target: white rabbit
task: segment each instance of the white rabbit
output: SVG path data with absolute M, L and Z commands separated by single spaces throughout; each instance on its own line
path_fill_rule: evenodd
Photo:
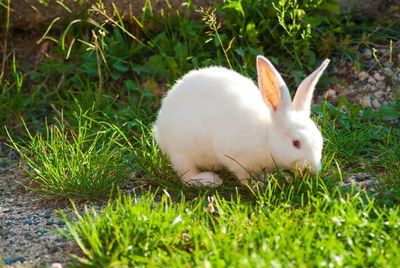
M 226 169 L 234 173 L 243 184 L 247 184 L 250 177 L 257 177 L 265 170 L 272 170 L 278 167 L 292 170 L 310 167 L 314 174 L 320 167 L 323 139 L 320 132 L 310 117 L 310 108 L 314 88 L 321 75 L 329 63 L 329 59 L 324 60 L 320 67 L 316 70 L 301 83 L 292 102 L 287 86 L 271 62 L 262 56 L 257 56 L 258 88 L 253 81 L 234 71 L 221 67 L 212 67 L 191 71 L 179 79 L 163 100 L 154 128 L 154 135 L 161 148 L 169 157 L 175 170 L 182 180 L 189 185 L 216 187 L 222 183 L 215 171 Z

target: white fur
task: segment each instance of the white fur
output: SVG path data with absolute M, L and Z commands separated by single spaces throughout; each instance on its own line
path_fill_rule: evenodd
M 282 98 L 286 99 L 278 110 L 274 111 L 269 103 L 263 101 L 260 91 L 253 81 L 231 70 L 221 67 L 210 67 L 189 72 L 178 81 L 163 100 L 154 128 L 156 138 L 161 148 L 169 157 L 177 173 L 183 181 L 191 185 L 201 185 L 212 187 L 220 185 L 222 180 L 213 172 L 224 168 L 234 173 L 242 183 L 247 183 L 248 177 L 261 175 L 264 169 L 269 170 L 281 167 L 293 170 L 297 168 L 303 169 L 309 164 L 314 172 L 320 165 L 322 146 L 322 136 L 312 120 L 306 110 L 297 110 L 292 107 L 286 86 L 281 84 Z M 293 138 L 301 141 L 302 149 L 295 149 L 292 143 Z M 258 56 L 262 63 L 273 67 L 267 59 Z M 273 68 L 274 74 L 279 76 L 279 82 L 283 81 L 278 72 Z

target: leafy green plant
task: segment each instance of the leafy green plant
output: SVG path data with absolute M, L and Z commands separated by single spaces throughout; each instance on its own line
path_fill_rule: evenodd
M 100 123 L 94 130 L 94 122 L 84 113 L 76 114 L 77 126 L 76 131 L 67 129 L 62 116 L 56 125 L 46 125 L 46 130 L 44 134 L 37 133 L 33 135 L 23 121 L 25 129 L 29 138 L 26 142 L 16 142 L 8 132 L 10 146 L 18 152 L 23 160 L 22 166 L 32 182 L 25 186 L 29 189 L 56 198 L 72 198 L 77 197 L 83 199 L 97 199 L 107 195 L 112 187 L 120 184 L 126 180 L 128 162 L 123 156 L 123 150 L 117 146 L 120 136 L 117 132 L 111 132 Z
M 330 14 L 335 14 L 339 11 L 335 1 L 288 1 L 284 0 L 254 1 L 249 1 L 227 1 L 222 4 L 219 10 L 224 16 L 223 30 L 221 36 L 233 36 L 237 38 L 233 43 L 230 55 L 233 59 L 239 57 L 242 61 L 241 65 L 247 67 L 248 64 L 253 62 L 254 57 L 258 54 L 264 54 L 272 58 L 274 62 L 284 66 L 286 70 L 295 71 L 290 75 L 295 75 L 295 80 L 301 80 L 300 75 L 304 75 L 304 71 L 310 66 L 314 67 L 317 63 L 317 56 L 314 51 L 318 48 L 323 37 L 319 36 L 320 32 L 315 28 L 317 26 L 322 28 L 327 23 Z M 330 52 L 325 50 L 323 57 L 329 56 Z M 255 66 L 249 65 L 251 71 Z

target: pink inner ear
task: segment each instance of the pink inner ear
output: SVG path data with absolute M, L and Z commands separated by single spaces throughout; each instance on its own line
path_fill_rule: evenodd
M 271 104 L 275 111 L 279 109 L 281 102 L 281 93 L 278 79 L 274 73 L 274 71 L 268 63 L 262 58 L 258 58 L 258 76 L 259 86 L 264 102 Z

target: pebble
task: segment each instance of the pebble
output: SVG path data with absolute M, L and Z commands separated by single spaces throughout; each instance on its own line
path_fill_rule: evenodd
M 358 73 L 358 76 L 359 80 L 363 81 L 367 79 L 369 76 L 366 72 L 362 71 L 363 72 Z
M 385 77 L 381 75 L 377 72 L 374 74 L 374 78 L 378 81 L 382 81 L 386 78 Z
M 380 108 L 381 106 L 381 105 L 378 99 L 373 99 L 371 105 L 372 103 L 372 107 L 376 109 Z
M 13 257 L 9 258 L 4 258 L 4 260 L 3 260 L 6 265 L 10 265 L 17 262 L 25 262 L 25 258 L 23 257 Z
M 391 68 L 387 67 L 385 68 L 384 69 L 384 74 L 391 77 L 393 74 L 393 72 Z
M 377 90 L 377 86 L 368 84 L 366 88 L 367 91 L 373 92 Z
M 385 82 L 381 80 L 382 81 L 378 81 L 376 85 L 379 89 L 384 89 L 386 87 L 386 83 Z
M 373 78 L 375 77 L 369 76 L 368 81 L 369 84 L 375 84 L 377 81 Z
M 325 98 L 328 98 L 336 96 L 336 91 L 332 89 L 328 89 L 325 94 Z
M 383 97 L 383 92 L 381 91 L 377 91 L 372 94 L 378 99 L 381 99 L 382 95 Z
M 365 95 L 361 98 L 361 105 L 365 107 L 371 107 L 371 101 L 370 96 L 366 95 Z
M 372 54 L 372 53 L 371 49 L 366 48 L 366 50 L 365 48 L 362 52 L 362 55 L 366 58 L 371 58 Z

